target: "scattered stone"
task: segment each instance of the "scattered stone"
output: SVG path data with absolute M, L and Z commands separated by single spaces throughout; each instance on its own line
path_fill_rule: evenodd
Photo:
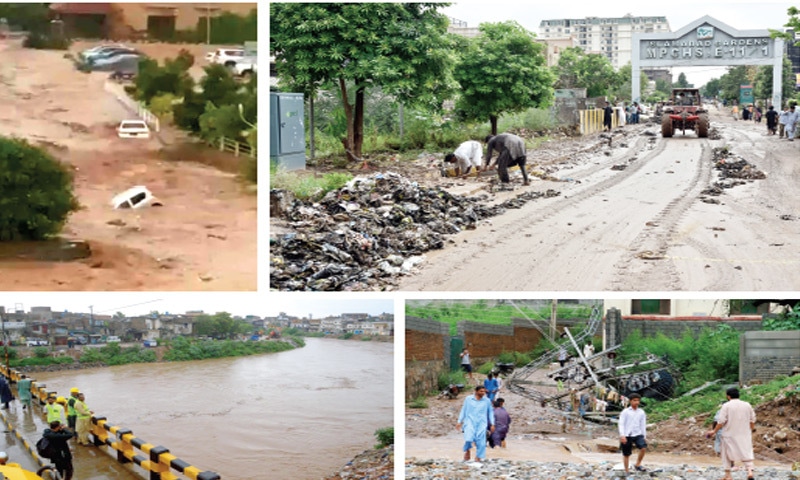
M 628 165 L 624 164 L 616 164 L 611 167 L 611 170 L 624 170 L 626 169 Z
M 646 260 L 658 260 L 666 258 L 664 255 L 659 253 L 648 250 L 636 253 L 636 257 Z
M 114 219 L 107 222 L 105 222 L 109 225 L 122 227 L 126 225 L 126 221 L 125 223 L 122 219 Z
M 324 477 L 324 480 L 345 480 L 343 479 L 364 480 L 394 479 L 394 452 L 393 445 L 377 449 L 367 450 L 358 455 L 351 461 L 346 464 L 339 472 L 335 473 L 331 476 Z
M 784 215 L 779 215 L 779 218 L 782 220 L 789 221 L 793 221 L 797 218 L 795 216 L 787 214 L 782 214 Z

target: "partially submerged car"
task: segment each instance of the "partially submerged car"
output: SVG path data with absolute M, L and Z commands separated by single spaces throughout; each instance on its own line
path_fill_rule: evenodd
M 223 65 L 231 69 L 236 63 L 238 61 L 243 58 L 245 53 L 243 49 L 229 48 L 220 48 L 215 51 L 212 62 Z
M 146 122 L 142 120 L 123 120 L 117 128 L 117 133 L 119 138 L 139 138 L 148 139 L 150 136 L 150 130 Z
M 163 206 L 163 203 L 158 199 L 144 186 L 135 186 L 115 196 L 112 200 L 112 205 L 114 209 L 137 209 L 149 206 Z

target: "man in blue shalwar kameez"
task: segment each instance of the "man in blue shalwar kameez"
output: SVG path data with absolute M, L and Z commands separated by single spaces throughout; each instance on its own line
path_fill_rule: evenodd
M 486 388 L 481 385 L 475 387 L 475 391 L 474 395 L 467 397 L 465 400 L 458 418 L 457 429 L 463 432 L 465 444 L 463 448 L 465 461 L 470 460 L 470 450 L 474 441 L 476 448 L 476 461 L 483 461 L 486 457 L 486 442 L 487 430 L 494 432 L 495 425 L 494 413 L 491 401 L 486 396 Z

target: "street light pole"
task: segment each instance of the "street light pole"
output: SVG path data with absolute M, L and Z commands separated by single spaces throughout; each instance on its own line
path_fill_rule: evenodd
M 207 45 L 211 44 L 210 40 L 211 36 L 210 32 L 211 28 L 211 21 L 210 19 L 211 15 L 210 13 L 211 9 L 210 4 L 205 5 L 207 9 L 206 24 L 207 22 L 206 28 L 207 26 Z

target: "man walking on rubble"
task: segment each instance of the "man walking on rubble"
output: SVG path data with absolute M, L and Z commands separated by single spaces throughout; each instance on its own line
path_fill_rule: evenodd
M 721 454 L 723 467 L 725 471 L 724 480 L 732 480 L 731 470 L 734 462 L 742 462 L 746 467 L 748 480 L 753 480 L 754 457 L 752 441 L 752 433 L 755 429 L 755 413 L 750 403 L 739 400 L 740 394 L 736 387 L 726 390 L 727 401 L 720 410 L 718 422 L 714 428 L 706 433 L 707 438 L 715 437 L 716 433 L 724 428 L 721 435 Z
M 526 150 L 524 141 L 519 137 L 512 134 L 506 133 L 494 136 L 490 135 L 486 137 L 487 149 L 484 159 L 485 169 L 489 169 L 494 165 L 491 161 L 494 150 L 499 153 L 496 163 L 500 180 L 504 183 L 510 183 L 508 168 L 518 165 L 523 175 L 523 184 L 527 186 L 529 182 L 525 167 L 526 161 Z
M 645 454 L 647 446 L 646 439 L 646 414 L 639 406 L 641 397 L 638 393 L 634 393 L 629 396 L 630 406 L 623 410 L 619 418 L 619 433 L 625 473 L 629 473 L 629 459 L 632 454 L 632 449 L 635 445 L 639 450 L 637 460 L 633 468 L 637 471 L 642 472 L 648 471 L 641 464 Z
M 493 434 L 495 429 L 495 423 L 494 410 L 491 402 L 486 396 L 486 388 L 479 384 L 475 389 L 474 395 L 468 396 L 464 402 L 458 418 L 457 430 L 463 433 L 464 442 L 464 461 L 470 460 L 470 450 L 474 442 L 476 448 L 476 461 L 481 462 L 486 459 L 487 430 Z
M 786 131 L 789 141 L 793 141 L 796 133 L 795 131 L 798 120 L 800 120 L 800 112 L 797 111 L 795 105 L 791 105 L 788 116 L 786 118 Z

